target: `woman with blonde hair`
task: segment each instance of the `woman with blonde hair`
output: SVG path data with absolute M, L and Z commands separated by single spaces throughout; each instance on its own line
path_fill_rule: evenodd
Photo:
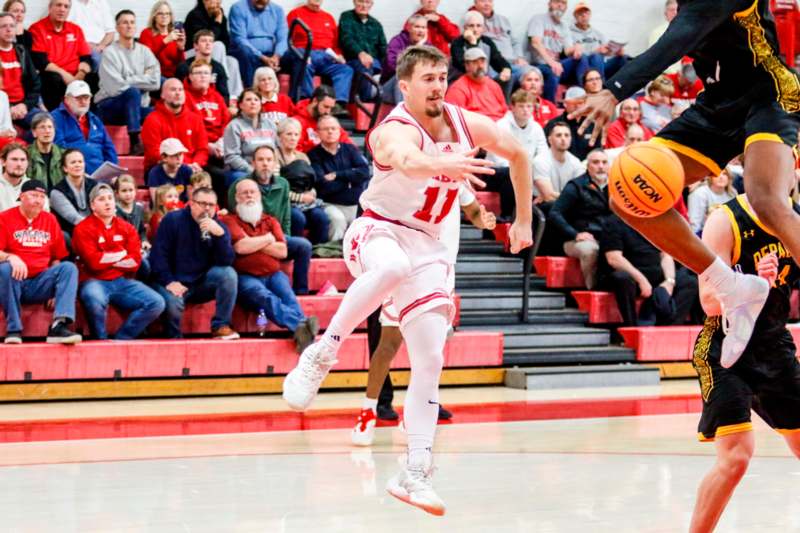
M 657 78 L 648 84 L 645 90 L 646 94 L 640 105 L 642 118 L 641 123 L 655 133 L 661 129 L 672 120 L 672 106 L 671 99 L 675 92 L 675 88 L 671 79 L 664 75 L 659 75 Z
M 716 208 L 737 196 L 736 191 L 733 186 L 733 178 L 730 170 L 726 167 L 719 175 L 706 178 L 701 185 L 695 188 L 688 196 L 688 214 L 691 227 L 696 234 L 700 235 L 709 214 Z
M 293 102 L 288 96 L 280 93 L 280 86 L 276 73 L 272 68 L 264 66 L 257 69 L 254 74 L 253 81 L 253 90 L 260 96 L 262 105 L 262 113 L 266 114 L 267 118 L 277 125 L 283 120 L 296 114 L 296 110 Z
M 162 78 L 170 78 L 175 76 L 177 68 L 185 60 L 184 53 L 186 42 L 186 37 L 180 22 L 175 23 L 172 8 L 167 0 L 158 0 L 152 7 L 148 19 L 148 27 L 141 32 L 139 39 L 142 45 L 149 47 L 160 63 Z

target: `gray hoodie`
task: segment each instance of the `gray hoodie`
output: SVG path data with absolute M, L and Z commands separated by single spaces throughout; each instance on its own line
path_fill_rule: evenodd
M 260 146 L 265 145 L 277 146 L 277 130 L 275 125 L 265 114 L 260 113 L 255 127 L 250 119 L 245 118 L 240 115 L 232 120 L 225 129 L 223 139 L 225 170 L 243 171 L 249 173 L 253 171 L 252 163 L 255 150 Z
M 115 41 L 103 51 L 99 72 L 99 89 L 95 97 L 96 102 L 119 95 L 131 87 L 139 89 L 143 94 L 143 105 L 147 105 L 149 101 L 148 91 L 154 91 L 159 89 L 161 81 L 160 64 L 149 48 L 137 42 L 131 50 L 120 45 L 119 41 Z

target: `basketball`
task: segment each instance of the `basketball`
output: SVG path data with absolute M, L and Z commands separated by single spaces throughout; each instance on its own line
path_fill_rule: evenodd
M 684 175 L 683 168 L 677 156 L 671 150 L 656 143 L 635 143 L 625 149 L 615 160 L 611 168 L 609 178 L 609 187 L 610 195 L 617 207 L 634 216 L 645 218 L 658 216 L 673 207 L 678 200 L 684 186 Z

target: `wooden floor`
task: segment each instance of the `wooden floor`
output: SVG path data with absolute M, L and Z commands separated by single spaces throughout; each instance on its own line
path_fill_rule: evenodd
M 370 450 L 351 447 L 348 429 L 285 431 L 208 435 L 9 443 L 0 445 L 0 478 L 4 487 L 0 507 L 2 531 L 41 532 L 306 532 L 674 532 L 687 530 L 697 483 L 713 462 L 714 445 L 696 442 L 697 413 L 667 415 L 452 424 L 438 427 L 435 486 L 448 506 L 446 517 L 434 518 L 394 500 L 384 492 L 385 481 L 397 471 L 405 436 L 395 428 L 379 428 L 375 445 Z M 779 437 L 758 421 L 756 456 L 717 531 L 727 532 L 775 532 L 800 531 L 799 465 Z M 155 401 L 62 403 L 0 406 L 1 420 L 39 420 L 120 416 L 196 415 L 200 413 L 282 409 L 279 397 L 252 397 Z M 685 382 L 644 390 L 640 388 L 563 391 L 536 393 L 497 388 L 443 390 L 442 401 L 454 406 L 479 401 L 559 401 L 570 398 L 642 397 L 697 392 L 695 383 Z M 328 409 L 358 406 L 359 394 L 325 394 L 314 407 Z

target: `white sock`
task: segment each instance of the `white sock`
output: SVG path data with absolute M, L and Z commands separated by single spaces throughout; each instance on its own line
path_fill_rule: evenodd
M 735 277 L 733 269 L 722 261 L 719 257 L 715 257 L 714 261 L 705 271 L 700 274 L 700 281 L 709 285 L 713 288 L 716 293 L 721 294 L 726 294 L 733 289 Z
M 429 466 L 438 417 L 439 405 L 438 387 L 443 361 L 443 350 L 445 345 L 448 322 L 447 313 L 441 307 L 414 318 L 404 326 L 402 332 L 408 351 L 411 367 L 411 376 L 404 404 L 404 422 L 407 433 L 409 459 L 408 464 L 414 466 Z
M 373 413 L 376 413 L 376 409 L 378 400 L 376 399 L 371 399 L 367 397 L 365 397 L 362 403 L 362 409 L 371 409 Z

